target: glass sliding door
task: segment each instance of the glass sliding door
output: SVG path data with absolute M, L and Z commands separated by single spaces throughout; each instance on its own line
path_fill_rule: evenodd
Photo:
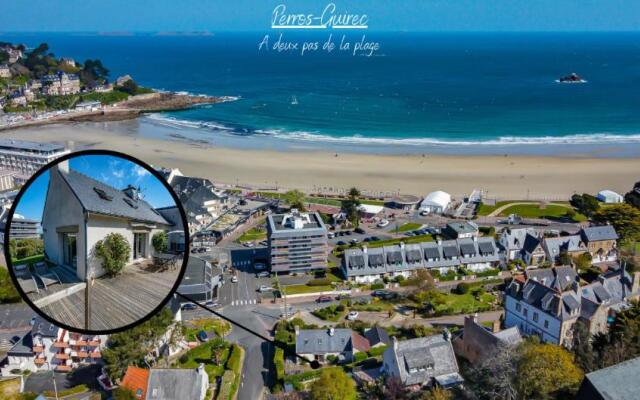
M 147 233 L 134 233 L 134 254 L 133 258 L 135 259 L 144 258 L 146 255 L 146 243 Z
M 77 264 L 77 234 L 63 233 L 63 263 L 68 266 L 76 268 Z

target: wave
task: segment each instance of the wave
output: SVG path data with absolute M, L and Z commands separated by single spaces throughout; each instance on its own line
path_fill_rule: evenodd
M 217 122 L 179 119 L 174 117 L 161 114 L 150 114 L 146 118 L 165 125 L 180 128 L 205 129 L 235 136 L 266 136 L 289 141 L 293 140 L 311 142 L 339 143 L 365 145 L 433 146 L 489 146 L 512 145 L 541 145 L 580 144 L 588 145 L 607 144 L 629 144 L 640 143 L 640 134 L 627 134 L 601 133 L 577 134 L 558 136 L 539 136 L 535 137 L 523 136 L 504 136 L 488 139 L 467 140 L 434 138 L 425 137 L 415 138 L 368 137 L 363 135 L 341 136 L 333 136 L 317 132 L 299 131 L 289 131 L 274 129 L 252 129 L 240 126 L 229 126 Z

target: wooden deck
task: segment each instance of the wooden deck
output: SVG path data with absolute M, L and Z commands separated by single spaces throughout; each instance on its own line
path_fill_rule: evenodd
M 36 278 L 38 285 L 39 292 L 34 292 L 28 293 L 29 299 L 35 302 L 58 292 L 69 288 L 81 282 L 77 277 L 75 271 L 70 267 L 58 265 L 54 267 L 49 267 L 49 270 L 53 271 L 57 274 L 61 281 L 61 283 L 48 285 L 46 289 L 44 287 L 37 277 Z
M 163 301 L 177 280 L 179 273 L 179 267 L 169 270 L 158 270 L 148 263 L 127 266 L 123 273 L 113 278 L 103 277 L 95 280 L 91 288 L 91 318 L 88 329 L 95 330 L 115 329 L 132 323 L 147 315 Z M 41 310 L 56 320 L 61 321 L 72 327 L 85 328 L 85 291 L 83 290 L 65 297 L 42 307 Z

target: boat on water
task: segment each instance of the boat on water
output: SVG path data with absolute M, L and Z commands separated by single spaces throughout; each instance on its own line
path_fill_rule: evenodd
M 291 105 L 297 105 L 298 103 L 297 97 L 294 95 L 293 97 L 292 95 L 291 101 Z
M 575 73 L 571 73 L 570 75 L 564 76 L 556 80 L 557 83 L 568 83 L 572 84 L 581 83 L 587 83 L 587 81 L 585 80 L 577 74 Z

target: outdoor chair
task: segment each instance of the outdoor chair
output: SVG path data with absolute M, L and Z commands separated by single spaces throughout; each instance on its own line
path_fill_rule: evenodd
M 30 293 L 34 292 L 39 293 L 38 285 L 35 279 L 29 270 L 27 264 L 23 264 L 14 266 L 15 275 L 22 289 L 26 293 Z
M 41 280 L 46 290 L 49 285 L 57 284 L 61 283 L 61 279 L 59 277 L 56 272 L 48 268 L 45 262 L 38 262 L 33 265 L 35 275 Z

